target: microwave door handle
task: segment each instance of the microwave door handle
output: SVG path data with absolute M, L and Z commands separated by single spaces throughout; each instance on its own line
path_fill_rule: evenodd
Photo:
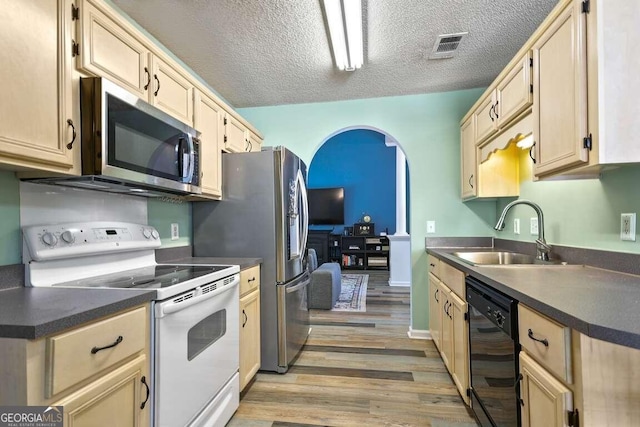
M 195 168 L 195 150 L 193 142 L 194 139 L 193 136 L 188 134 L 187 136 L 188 144 L 188 154 L 187 158 L 189 163 L 187 175 L 187 182 L 192 182 Z
M 183 178 L 184 164 L 184 150 L 183 148 L 184 138 L 182 137 L 179 138 L 177 153 L 178 173 L 179 178 Z

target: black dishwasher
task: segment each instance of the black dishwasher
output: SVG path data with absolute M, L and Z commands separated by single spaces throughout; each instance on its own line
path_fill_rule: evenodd
M 519 395 L 518 372 L 518 354 L 517 301 L 501 293 L 468 275 L 466 279 L 466 293 L 469 306 L 469 332 L 470 354 L 471 392 L 472 408 L 482 427 L 516 427 L 520 425 Z

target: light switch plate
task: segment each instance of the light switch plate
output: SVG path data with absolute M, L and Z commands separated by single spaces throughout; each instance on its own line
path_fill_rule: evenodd
M 530 234 L 533 235 L 538 235 L 539 233 L 539 228 L 538 219 L 537 217 L 533 217 L 531 218 L 530 219 Z
M 435 233 L 435 221 L 431 220 L 430 220 L 428 221 L 427 222 L 427 233 L 430 234 Z
M 179 238 L 179 224 L 177 223 L 171 223 L 171 240 L 178 240 Z

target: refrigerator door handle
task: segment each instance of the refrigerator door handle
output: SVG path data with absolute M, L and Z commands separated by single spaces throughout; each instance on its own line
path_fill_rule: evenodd
M 306 187 L 304 179 L 300 170 L 298 170 L 298 179 L 300 187 L 303 206 L 303 238 L 301 242 L 301 254 L 304 254 L 307 247 L 308 237 L 308 232 L 309 220 L 308 215 L 309 211 L 308 206 L 308 196 Z

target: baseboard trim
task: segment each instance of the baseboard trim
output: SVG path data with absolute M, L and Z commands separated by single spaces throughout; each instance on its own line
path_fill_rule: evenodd
M 389 282 L 388 282 L 390 286 L 407 287 L 411 286 L 411 282 L 399 281 L 393 281 L 389 280 Z
M 409 338 L 413 339 L 432 340 L 432 338 L 431 334 L 429 330 L 418 330 L 410 328 L 407 334 Z

